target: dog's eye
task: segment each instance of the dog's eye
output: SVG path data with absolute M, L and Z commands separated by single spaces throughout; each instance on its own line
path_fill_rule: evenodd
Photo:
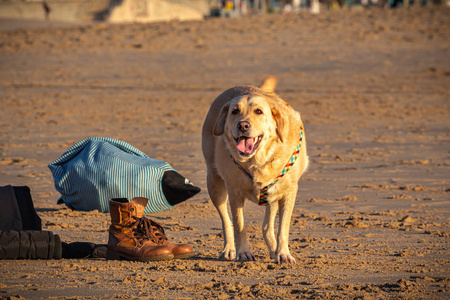
M 239 113 L 239 109 L 237 107 L 233 109 L 231 113 L 234 115 L 238 114 Z
M 262 110 L 258 109 L 257 110 L 256 108 L 255 113 L 259 115 L 262 114 L 263 114 Z

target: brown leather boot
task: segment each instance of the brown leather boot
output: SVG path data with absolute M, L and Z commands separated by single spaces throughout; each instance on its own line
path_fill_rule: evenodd
M 172 249 L 162 244 L 159 236 L 156 236 L 152 231 L 150 220 L 142 217 L 144 212 L 145 207 L 148 201 L 146 198 L 137 197 L 128 202 L 127 198 L 118 198 L 110 200 L 110 206 L 111 224 L 109 230 L 109 237 L 107 255 L 108 260 L 152 261 L 159 260 L 167 260 L 173 258 Z
M 192 249 L 190 245 L 184 244 L 175 244 L 168 241 L 168 239 L 165 234 L 164 229 L 162 226 L 155 222 L 149 219 L 151 226 L 151 230 L 158 240 L 158 244 L 165 246 L 171 249 L 172 253 L 173 254 L 175 259 L 179 259 L 186 258 L 190 257 L 195 254 Z

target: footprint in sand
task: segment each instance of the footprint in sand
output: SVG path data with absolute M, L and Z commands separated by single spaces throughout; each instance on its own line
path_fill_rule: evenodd
M 7 158 L 2 158 L 0 161 L 0 165 L 7 165 L 20 164 L 18 165 L 24 164 L 28 162 L 28 160 L 23 158 L 17 157 L 19 158 L 11 158 L 5 157 Z

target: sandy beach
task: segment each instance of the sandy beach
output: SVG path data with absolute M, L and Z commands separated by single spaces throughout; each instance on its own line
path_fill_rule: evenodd
M 76 142 L 92 135 L 124 140 L 154 158 L 169 162 L 177 171 L 203 189 L 199 194 L 170 210 L 147 216 L 164 225 L 171 242 L 191 244 L 198 254 L 191 259 L 144 263 L 98 259 L 12 260 L 0 262 L 0 298 L 5 299 L 87 299 L 95 298 L 178 299 L 448 299 L 450 295 L 450 155 L 450 9 L 442 6 L 410 9 L 325 12 L 318 15 L 302 14 L 250 16 L 244 18 L 141 24 L 67 24 L 48 22 L 0 21 L 0 185 L 29 186 L 44 229 L 59 234 L 64 242 L 107 243 L 110 215 L 105 213 L 73 211 L 56 203 L 58 197 L 48 165 Z M 206 168 L 201 151 L 201 128 L 210 104 L 223 91 L 236 85 L 258 85 L 268 74 L 278 77 L 277 93 L 302 114 L 310 159 L 310 168 L 301 180 L 290 231 L 290 249 L 297 261 L 296 265 L 276 264 L 269 258 L 261 231 L 264 208 L 248 202 L 245 215 L 250 242 L 257 262 L 218 261 L 217 257 L 223 245 L 220 219 L 209 198 L 206 187 Z

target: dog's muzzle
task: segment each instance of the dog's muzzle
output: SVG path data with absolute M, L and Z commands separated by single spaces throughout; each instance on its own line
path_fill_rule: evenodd
M 254 153 L 258 147 L 263 137 L 263 135 L 261 135 L 255 138 L 251 137 L 241 136 L 237 138 L 235 138 L 236 143 L 236 147 L 240 155 L 247 156 L 248 156 Z

